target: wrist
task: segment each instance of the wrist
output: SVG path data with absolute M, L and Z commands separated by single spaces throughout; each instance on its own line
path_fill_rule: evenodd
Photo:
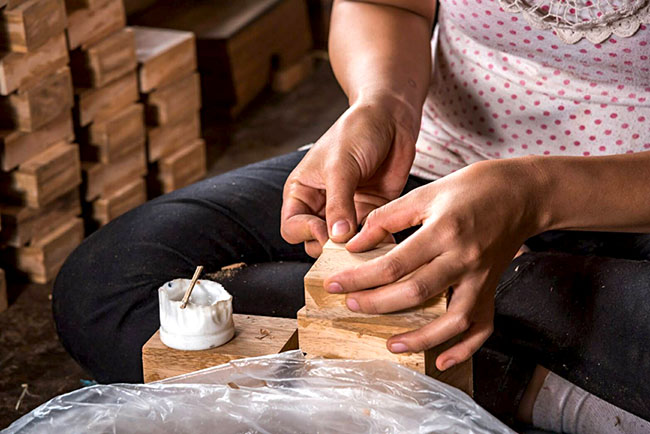
M 408 133 L 415 142 L 419 133 L 422 113 L 422 106 L 412 102 L 408 97 L 396 91 L 389 89 L 362 89 L 350 98 L 350 109 L 354 110 L 370 108 L 381 111 L 393 121 L 395 125 Z
M 513 160 L 519 160 L 526 180 L 524 187 L 526 191 L 527 205 L 530 222 L 530 237 L 554 228 L 554 220 L 551 196 L 554 189 L 553 184 L 554 177 L 550 175 L 548 163 L 552 160 L 548 157 L 533 156 Z

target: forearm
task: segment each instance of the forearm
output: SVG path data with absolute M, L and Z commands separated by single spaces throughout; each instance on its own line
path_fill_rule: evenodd
M 329 43 L 332 67 L 338 80 L 349 99 L 350 105 L 379 101 L 393 101 L 402 113 L 400 121 L 412 124 L 407 126 L 417 135 L 422 107 L 428 88 L 431 67 L 430 42 L 435 3 L 431 1 L 413 0 L 387 0 L 372 2 L 337 0 L 333 9 Z
M 554 229 L 629 232 L 650 232 L 650 152 L 596 157 L 540 157 L 530 159 L 537 180 L 534 195 L 537 207 L 538 227 L 541 231 Z

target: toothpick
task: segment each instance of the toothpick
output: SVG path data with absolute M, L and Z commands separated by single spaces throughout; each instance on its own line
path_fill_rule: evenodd
M 184 295 L 180 308 L 182 309 L 186 308 L 189 299 L 192 291 L 200 275 L 203 270 L 203 266 L 197 266 L 197 267 L 193 276 L 190 284 Z

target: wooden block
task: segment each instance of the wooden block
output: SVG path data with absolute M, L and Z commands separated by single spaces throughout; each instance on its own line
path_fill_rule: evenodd
M 69 14 L 76 10 L 81 9 L 96 9 L 106 0 L 65 0 L 66 9 Z
M 38 244 L 50 233 L 75 217 L 81 214 L 79 188 L 75 188 L 40 209 L 34 209 L 17 205 L 0 205 L 0 215 L 3 227 L 0 236 L 3 245 L 15 247 L 22 247 L 29 244 Z
M 274 91 L 284 93 L 289 92 L 295 88 L 299 84 L 312 73 L 314 65 L 312 56 L 308 54 L 294 64 L 275 71 L 273 73 L 271 85 Z
M 139 178 L 125 185 L 108 196 L 99 198 L 93 202 L 93 212 L 92 210 L 93 219 L 98 222 L 101 227 L 110 221 L 130 210 L 142 204 L 147 200 L 146 184 L 143 178 Z
M 18 199 L 24 204 L 32 208 L 41 208 L 70 190 L 77 188 L 81 181 L 78 146 L 62 142 L 33 157 L 21 165 L 14 171 L 8 174 L 3 174 L 0 178 L 0 190 L 5 196 Z
M 197 68 L 195 40 L 194 34 L 190 32 L 142 27 L 132 27 L 135 32 L 136 52 L 139 68 L 139 76 L 140 92 L 147 93 L 155 89 L 171 83 L 175 80 L 188 75 Z
M 62 141 L 73 142 L 74 136 L 72 117 L 70 110 L 66 110 L 56 118 L 35 131 L 30 133 L 20 132 L 22 131 L 0 130 L 0 143 L 2 143 L 2 147 L 0 147 L 0 166 L 3 171 L 9 171 L 36 155 L 44 151 L 55 144 Z
M 0 97 L 0 109 L 1 125 L 6 128 L 15 128 L 25 132 L 33 132 L 54 119 L 64 111 L 69 110 L 73 104 L 73 91 L 71 77 L 69 68 L 63 67 L 53 74 L 41 80 L 34 83 L 27 88 L 21 89 L 11 95 Z
M 161 159 L 158 163 L 158 178 L 162 186 L 162 192 L 167 193 L 186 186 L 198 181 L 204 177 L 207 171 L 206 166 L 206 152 L 205 143 L 202 139 L 198 139 L 185 145 L 182 149 L 167 157 Z
M 3 269 L 0 269 L 0 312 L 1 312 L 5 311 L 8 307 L 8 303 L 7 290 L 6 282 L 5 273 Z
M 71 51 L 83 45 L 88 46 L 97 42 L 117 31 L 126 25 L 126 17 L 122 0 L 106 0 L 98 3 L 95 7 L 78 9 L 70 12 L 68 19 L 68 45 Z
M 260 316 L 234 314 L 235 336 L 231 341 L 219 347 L 200 351 L 184 351 L 172 349 L 163 344 L 157 331 L 142 348 L 144 382 L 151 382 L 227 363 L 233 360 L 249 357 L 254 357 L 280 353 L 298 348 L 298 343 L 295 320 L 291 319 Z
M 70 65 L 75 87 L 90 87 L 97 88 L 105 85 L 134 70 L 137 65 L 135 54 L 135 42 L 133 31 L 128 28 L 123 28 L 115 33 L 84 49 L 79 49 L 71 52 Z
M 11 9 L 6 9 L 2 11 L 0 19 L 0 47 L 12 51 L 24 53 L 34 51 L 48 40 L 64 31 L 67 23 L 65 7 L 62 0 L 29 0 Z
M 95 121 L 105 120 L 138 100 L 139 95 L 138 93 L 136 72 L 132 72 L 112 82 L 101 88 L 84 90 L 79 91 L 77 95 L 78 104 L 77 105 L 79 126 L 84 127 Z
M 148 144 L 148 161 L 151 162 L 157 161 L 163 157 L 171 155 L 189 142 L 199 137 L 201 133 L 200 124 L 200 117 L 198 112 L 192 112 L 175 122 L 167 125 L 152 128 L 148 128 L 147 132 Z
M 139 104 L 131 104 L 122 110 L 102 121 L 95 122 L 81 132 L 79 140 L 82 144 L 80 148 L 82 160 L 89 161 L 98 161 L 104 163 L 110 163 L 116 161 L 135 147 L 141 146 L 147 138 L 144 123 L 143 106 Z
M 36 243 L 29 246 L 17 248 L 9 248 L 6 252 L 12 265 L 18 270 L 26 273 L 33 282 L 46 283 L 54 278 L 67 257 L 83 240 L 84 234 L 83 221 L 79 218 L 74 218 L 53 231 Z
M 34 51 L 27 53 L 5 52 L 0 54 L 0 95 L 8 95 L 20 87 L 24 87 L 31 83 L 35 82 L 45 76 L 50 75 L 67 64 L 69 60 L 65 35 L 62 31 L 61 33 L 52 37 L 43 45 Z
M 146 175 L 147 170 L 144 141 L 139 146 L 133 149 L 114 162 L 109 164 L 101 163 L 94 163 L 86 162 L 82 163 L 82 170 L 84 175 L 85 193 L 85 201 L 91 201 L 101 196 L 110 196 L 121 188 L 127 183 Z
M 453 341 L 424 352 L 393 354 L 386 347 L 386 340 L 393 335 L 411 330 L 409 326 L 387 325 L 379 322 L 373 324 L 357 323 L 324 317 L 314 318 L 303 308 L 298 313 L 298 321 L 300 349 L 307 353 L 307 357 L 315 357 L 349 359 L 369 359 L 390 360 L 449 384 L 462 390 L 472 396 L 473 390 L 472 359 L 441 372 L 436 369 L 435 360 L 438 355 L 451 346 Z
M 149 94 L 143 96 L 143 100 L 146 105 L 146 122 L 150 125 L 164 125 L 175 122 L 182 118 L 190 112 L 195 113 L 199 111 L 201 107 L 201 98 L 200 79 L 198 73 L 192 73 L 184 78 L 153 91 Z

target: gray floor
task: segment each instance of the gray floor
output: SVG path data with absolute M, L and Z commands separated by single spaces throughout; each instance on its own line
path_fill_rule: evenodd
M 209 175 L 215 175 L 243 165 L 295 150 L 301 145 L 317 140 L 347 106 L 346 99 L 336 83 L 327 63 L 320 61 L 313 75 L 289 94 L 283 95 L 266 92 L 250 105 L 235 122 L 224 122 L 210 119 L 208 115 L 204 115 L 203 128 L 208 147 Z M 86 380 L 93 380 L 67 354 L 58 341 L 53 323 L 49 298 L 52 286 L 31 284 L 10 284 L 9 291 L 11 305 L 8 310 L 0 314 L 0 430 L 19 417 L 52 397 L 81 387 Z M 23 390 L 23 384 L 27 385 L 27 391 L 16 411 L 16 407 Z

